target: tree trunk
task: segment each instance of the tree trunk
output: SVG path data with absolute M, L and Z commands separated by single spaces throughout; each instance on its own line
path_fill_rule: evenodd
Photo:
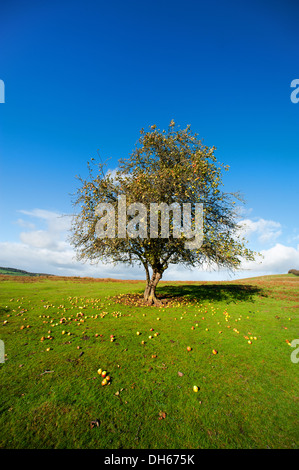
M 149 271 L 147 264 L 144 264 L 144 266 L 146 273 L 146 286 L 144 294 L 144 300 L 148 301 L 147 300 L 149 295 L 150 289 L 150 280 L 151 282 Z
M 144 299 L 148 304 L 149 305 L 159 305 L 162 303 L 157 299 L 156 294 L 156 288 L 158 283 L 162 277 L 162 273 L 157 270 L 154 270 L 151 279 L 147 278 L 147 282 L 144 294 Z

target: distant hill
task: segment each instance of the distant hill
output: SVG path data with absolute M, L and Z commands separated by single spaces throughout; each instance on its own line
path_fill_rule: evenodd
M 51 274 L 41 273 L 37 273 L 27 272 L 27 271 L 14 268 L 4 267 L 0 267 L 0 275 L 3 274 L 7 275 L 20 276 L 48 276 Z

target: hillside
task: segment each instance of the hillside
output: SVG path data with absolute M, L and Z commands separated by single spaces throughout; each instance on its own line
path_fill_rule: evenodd
M 0 267 L 0 274 L 3 274 L 16 276 L 49 276 L 49 274 L 41 273 L 35 273 L 27 272 L 27 271 L 14 268 L 4 267 Z

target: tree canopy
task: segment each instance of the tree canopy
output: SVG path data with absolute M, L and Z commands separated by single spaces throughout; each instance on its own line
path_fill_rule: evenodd
M 144 299 L 150 304 L 160 303 L 156 297 L 156 286 L 170 264 L 178 264 L 192 268 L 200 267 L 205 263 L 234 270 L 240 267 L 242 260 L 254 260 L 255 253 L 246 247 L 246 243 L 239 233 L 238 218 L 235 205 L 240 198 L 239 193 L 228 193 L 223 190 L 222 173 L 229 168 L 217 162 L 215 155 L 215 147 L 204 146 L 197 133 L 192 132 L 190 126 L 180 130 L 172 120 L 167 130 L 160 130 L 154 125 L 147 131 L 141 128 L 139 140 L 128 158 L 120 160 L 115 174 L 105 170 L 105 165 L 101 162 L 95 163 L 94 159 L 88 163 L 89 175 L 87 179 L 79 178 L 80 184 L 73 204 L 80 209 L 73 217 L 71 242 L 76 250 L 78 259 L 99 262 L 125 263 L 129 265 L 140 264 L 145 268 L 146 284 Z M 195 233 L 199 206 L 202 210 L 202 227 L 196 243 L 196 237 L 190 238 Z M 165 231 L 165 219 L 170 229 Z M 153 229 L 154 218 L 157 234 Z

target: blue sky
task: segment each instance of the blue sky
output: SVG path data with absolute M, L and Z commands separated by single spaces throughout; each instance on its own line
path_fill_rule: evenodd
M 76 188 L 75 174 L 87 175 L 86 161 L 100 153 L 111 169 L 117 167 L 117 159 L 128 156 L 139 136 L 139 130 L 155 123 L 160 128 L 166 128 L 172 118 L 181 128 L 189 124 L 207 145 L 216 146 L 218 160 L 231 166 L 224 178 L 225 189 L 229 191 L 240 190 L 247 202 L 241 217 L 248 222 L 246 234 L 251 248 L 264 251 L 265 259 L 262 265 L 249 265 L 250 271 L 242 272 L 240 276 L 280 272 L 299 267 L 298 177 L 299 171 L 299 105 L 291 102 L 291 80 L 298 78 L 299 8 L 295 1 L 164 1 L 140 2 L 64 1 L 30 1 L 2 0 L 0 23 L 0 78 L 5 82 L 5 103 L 0 106 L 0 265 L 59 274 L 99 275 L 107 273 L 116 277 L 143 277 L 142 271 L 109 266 L 97 268 L 80 265 L 73 260 L 73 253 L 66 240 L 68 222 L 58 216 L 72 212 L 70 195 Z M 225 278 L 226 273 L 184 272 L 177 266 L 169 274 L 170 278 Z

